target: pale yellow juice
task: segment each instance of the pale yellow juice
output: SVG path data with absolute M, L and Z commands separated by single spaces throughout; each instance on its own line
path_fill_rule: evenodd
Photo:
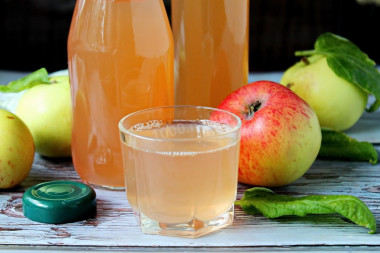
M 124 188 L 124 183 L 117 123 L 125 115 L 146 108 L 169 105 L 174 104 L 173 67 L 173 56 L 174 52 L 172 35 L 162 0 L 78 0 L 76 8 L 74 13 L 68 40 L 68 65 L 70 74 L 73 114 L 72 155 L 75 168 L 82 180 L 91 184 L 114 188 Z
M 130 203 L 134 209 L 151 219 L 164 223 L 184 223 L 195 219 L 205 221 L 218 217 L 233 207 L 236 196 L 239 143 L 236 133 L 220 136 L 220 132 L 228 132 L 232 128 L 223 124 L 205 120 L 201 121 L 181 121 L 168 125 L 162 124 L 158 121 L 132 127 L 130 131 L 139 135 L 140 137 L 131 136 L 123 142 L 122 147 L 124 166 L 126 174 L 127 196 Z M 157 140 L 152 143 L 151 138 L 155 138 Z
M 216 107 L 233 91 L 248 83 L 248 51 L 249 29 L 249 0 L 174 0 L 170 2 L 172 7 L 172 26 L 174 41 L 175 58 L 174 63 L 175 69 L 174 73 L 175 93 L 175 105 L 198 105 Z

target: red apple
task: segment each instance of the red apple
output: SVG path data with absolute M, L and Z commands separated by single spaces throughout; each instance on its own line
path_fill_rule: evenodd
M 300 178 L 310 167 L 315 160 L 319 151 L 321 143 L 321 131 L 317 116 L 311 107 L 291 90 L 277 83 L 269 81 L 258 81 L 249 84 L 235 91 L 223 100 L 218 108 L 229 111 L 239 116 L 242 121 L 239 169 L 239 182 L 259 186 L 281 186 L 286 185 Z

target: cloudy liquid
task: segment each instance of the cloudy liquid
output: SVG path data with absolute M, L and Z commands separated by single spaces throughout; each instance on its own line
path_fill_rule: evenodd
M 162 137 L 166 141 L 147 144 L 140 143 L 138 139 L 131 138 L 122 144 L 124 166 L 126 173 L 127 197 L 132 206 L 151 219 L 166 223 L 181 223 L 196 219 L 204 221 L 212 219 L 224 213 L 233 206 L 236 197 L 239 148 L 239 142 L 235 136 L 216 137 L 216 132 L 229 130 L 215 124 L 187 122 L 182 122 L 161 127 L 141 130 L 135 128 L 137 135 L 157 138 Z
M 217 107 L 225 97 L 248 82 L 248 26 L 249 0 L 173 0 L 172 5 L 172 25 L 175 47 L 175 104 L 180 105 L 197 105 Z
M 68 42 L 68 55 L 73 107 L 72 155 L 75 168 L 82 180 L 92 184 L 114 188 L 124 188 L 124 182 L 118 126 L 118 122 L 123 116 L 138 110 L 157 106 L 170 105 L 174 103 L 173 70 L 173 42 L 169 24 L 162 0 L 78 0 L 73 17 Z

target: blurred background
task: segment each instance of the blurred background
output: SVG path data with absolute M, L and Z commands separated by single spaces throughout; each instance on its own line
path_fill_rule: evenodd
M 249 66 L 250 72 L 275 71 L 284 70 L 298 60 L 294 55 L 294 51 L 312 49 L 316 39 L 321 33 L 330 32 L 346 37 L 353 42 L 379 64 L 380 60 L 380 36 L 376 35 L 380 29 L 380 0 L 250 0 L 250 59 Z M 50 73 L 51 72 L 67 68 L 67 55 L 66 44 L 72 15 L 76 0 L 0 0 L 0 70 L 33 71 L 45 66 Z M 170 0 L 164 0 L 168 13 L 170 18 Z

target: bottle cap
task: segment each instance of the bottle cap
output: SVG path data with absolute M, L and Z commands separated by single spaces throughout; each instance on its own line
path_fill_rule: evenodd
M 27 189 L 23 196 L 22 202 L 23 204 L 23 212 L 26 217 L 34 221 L 45 223 L 57 224 L 77 221 L 90 217 L 96 213 L 96 194 L 93 188 L 83 183 L 70 181 L 51 181 L 47 182 L 41 183 Z

